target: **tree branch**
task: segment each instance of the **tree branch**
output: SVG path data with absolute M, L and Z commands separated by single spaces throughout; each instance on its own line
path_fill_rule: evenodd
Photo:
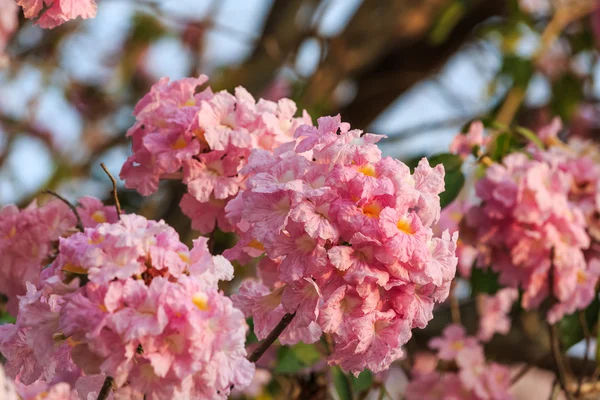
M 100 163 L 100 165 L 111 181 L 112 184 L 111 195 L 113 198 L 118 218 L 120 219 L 122 212 L 120 202 L 118 197 L 117 184 L 115 179 L 112 174 L 111 174 L 107 168 L 104 163 Z
M 99 396 L 98 394 L 97 400 L 106 400 L 108 397 L 112 389 L 114 384 L 114 380 L 111 376 L 107 376 L 100 391 Z
M 76 226 L 78 230 L 82 232 L 84 231 L 84 227 L 80 216 L 78 212 L 76 207 L 69 201 L 65 198 L 52 190 L 46 189 L 47 190 L 43 190 L 43 193 L 49 194 L 55 197 L 61 201 L 69 207 L 75 216 L 77 221 Z
M 269 347 L 270 347 L 281 334 L 289 325 L 292 321 L 296 314 L 295 312 L 292 314 L 285 314 L 281 320 L 269 334 L 265 340 L 261 344 L 248 358 L 249 361 L 254 363 L 258 361 Z

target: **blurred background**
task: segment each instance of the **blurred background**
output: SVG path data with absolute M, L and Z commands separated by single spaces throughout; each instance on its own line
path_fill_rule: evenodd
M 595 138 L 600 130 L 600 71 L 598 63 L 600 40 L 600 12 L 594 10 L 595 0 L 163 0 L 98 0 L 98 18 L 70 22 L 52 30 L 42 30 L 20 16 L 18 27 L 3 26 L 3 1 L 0 0 L 0 35 L 9 37 L 3 57 L 0 53 L 0 206 L 11 203 L 26 206 L 44 189 L 54 189 L 73 201 L 85 194 L 108 199 L 110 182 L 98 164 L 103 161 L 116 178 L 131 149 L 125 134 L 134 121 L 131 112 L 137 102 L 161 76 L 177 79 L 206 73 L 214 91 L 244 86 L 254 95 L 272 100 L 288 96 L 315 118 L 321 115 L 340 113 L 353 127 L 389 136 L 380 143 L 385 154 L 409 162 L 420 157 L 446 151 L 453 136 L 475 118 L 490 122 L 515 112 L 516 123 L 536 129 L 550 122 L 554 115 L 560 116 L 572 135 Z M 189 241 L 190 225 L 177 206 L 184 189 L 174 182 L 165 182 L 161 191 L 145 200 L 132 191 L 121 190 L 119 195 L 126 208 L 156 219 L 164 218 Z M 544 367 L 535 343 L 536 330 L 522 320 L 509 335 L 491 344 L 491 355 L 501 361 L 530 363 Z M 442 315 L 423 333 L 416 333 L 415 346 L 422 346 L 451 320 Z M 532 383 L 544 379 L 549 393 L 552 373 L 537 370 Z M 557 10 L 568 6 L 572 12 L 552 29 Z M 531 399 L 531 388 L 525 380 L 515 390 L 524 390 L 523 398 Z M 464 316 L 475 315 L 473 304 L 464 304 Z M 507 110 L 507 105 L 516 104 L 516 110 Z M 548 398 L 548 393 L 538 393 L 540 398 Z
M 174 79 L 206 73 L 214 90 L 246 86 L 255 96 L 273 99 L 289 96 L 314 116 L 339 113 L 355 127 L 389 136 L 382 144 L 385 154 L 405 159 L 446 150 L 451 137 L 469 120 L 490 115 L 515 83 L 528 87 L 525 116 L 529 124 L 539 124 L 557 112 L 567 121 L 577 120 L 580 125 L 594 120 L 599 89 L 595 78 L 598 73 L 594 16 L 589 14 L 572 24 L 542 60 L 532 61 L 542 31 L 552 14 L 552 4 L 539 0 L 425 0 L 362 1 L 358 0 L 100 0 L 97 19 L 71 22 L 53 30 L 43 30 L 22 18 L 7 46 L 5 67 L 0 70 L 0 204 L 27 204 L 43 187 L 59 190 L 72 199 L 84 194 L 104 196 L 108 182 L 97 164 L 103 160 L 116 175 L 129 152 L 125 132 L 132 124 L 132 107 L 162 75 Z

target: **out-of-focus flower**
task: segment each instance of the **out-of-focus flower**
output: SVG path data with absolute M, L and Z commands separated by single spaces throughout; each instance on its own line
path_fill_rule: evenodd
M 0 209 L 0 292 L 8 297 L 8 311 L 16 316 L 18 303 L 17 296 L 26 294 L 26 283 L 30 282 L 35 285 L 39 282 L 40 273 L 44 267 L 50 263 L 55 255 L 57 245 L 60 238 L 73 234 L 76 230 L 76 219 L 74 214 L 65 204 L 58 200 L 52 200 L 42 205 L 34 202 L 24 209 L 20 210 L 13 204 Z M 106 207 L 97 199 L 89 197 L 83 197 L 77 209 L 85 227 L 93 227 L 103 222 L 116 222 L 117 216 L 114 207 Z
M 97 6 L 95 0 L 16 0 L 17 4 L 22 7 L 25 17 L 31 19 L 37 19 L 36 24 L 43 28 L 53 28 L 73 19 L 80 17 L 84 19 L 96 17 Z
M 405 394 L 407 400 L 462 400 L 466 399 L 475 400 L 509 400 L 513 398 L 509 391 L 511 384 L 510 371 L 507 367 L 494 363 L 486 363 L 483 348 L 476 338 L 467 336 L 464 327 L 457 325 L 450 325 L 443 332 L 443 336 L 435 338 L 430 341 L 430 347 L 438 350 L 438 359 L 446 361 L 453 361 L 458 369 L 458 372 L 450 371 L 433 371 L 422 374 L 417 374 L 409 384 Z
M 7 45 L 18 25 L 18 8 L 16 4 L 13 0 L 0 0 L 0 9 L 3 11 L 0 14 L 0 69 L 7 65 L 9 61 L 8 56 L 4 53 Z

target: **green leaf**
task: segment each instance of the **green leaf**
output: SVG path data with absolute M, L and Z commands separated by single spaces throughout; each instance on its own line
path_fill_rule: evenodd
M 332 375 L 335 388 L 337 393 L 340 400 L 353 400 L 352 391 L 349 381 L 343 371 L 338 367 L 332 367 L 331 370 Z
M 15 317 L 7 313 L 2 313 L 4 314 L 0 314 L 0 325 L 5 324 L 14 324 L 16 321 Z
M 246 319 L 246 321 L 249 327 L 248 332 L 246 336 L 246 345 L 258 342 L 258 339 L 254 331 L 254 327 L 253 320 L 251 317 Z
M 315 346 L 310 344 L 299 343 L 290 347 L 284 346 L 279 349 L 278 354 L 278 362 L 274 373 L 283 374 L 294 374 L 301 370 L 309 367 L 313 365 L 322 358 Z
M 578 316 L 578 312 L 565 316 L 559 323 L 559 332 L 562 345 L 567 349 L 584 339 L 585 335 Z M 589 330 L 593 331 L 598 321 L 600 306 L 598 299 L 597 298 L 584 310 L 585 318 Z
M 472 268 L 471 276 L 470 281 L 472 289 L 473 295 L 484 293 L 485 294 L 494 294 L 500 289 L 500 285 L 498 282 L 498 274 L 489 269 L 476 268 Z
M 570 74 L 565 74 L 554 82 L 552 87 L 551 106 L 553 113 L 561 117 L 563 121 L 570 121 L 579 104 L 580 104 L 583 98 L 583 82 L 576 77 Z
M 353 375 L 350 375 L 350 379 L 353 389 L 354 387 L 354 392 L 359 393 L 370 389 L 373 383 L 373 375 L 370 371 L 365 369 L 360 373 L 358 377 L 354 377 Z
M 541 149 L 544 149 L 544 144 L 538 136 L 532 131 L 524 127 L 516 127 L 516 132 L 520 134 Z
M 445 191 L 440 194 L 440 199 L 441 207 L 444 208 L 457 198 L 465 182 L 464 176 L 461 170 L 462 163 L 462 159 L 457 155 L 446 153 L 434 156 L 429 159 L 429 163 L 433 167 L 439 164 L 443 164 L 445 171 Z
M 438 45 L 446 40 L 451 32 L 464 15 L 466 10 L 464 4 L 459 1 L 455 1 L 443 10 L 433 27 L 430 33 L 429 39 L 432 44 Z
M 504 156 L 515 150 L 519 148 L 519 146 L 513 135 L 509 133 L 503 133 L 497 136 L 496 142 L 494 147 L 493 145 L 493 154 L 490 155 L 493 161 L 501 161 Z
M 531 60 L 515 55 L 509 55 L 504 55 L 503 64 L 500 73 L 509 77 L 512 78 L 514 87 L 515 86 L 526 88 L 534 72 L 534 68 Z

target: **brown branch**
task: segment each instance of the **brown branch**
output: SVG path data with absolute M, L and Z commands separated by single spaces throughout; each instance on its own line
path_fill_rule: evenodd
M 525 364 L 511 379 L 511 386 L 514 385 L 530 371 L 533 367 L 533 365 L 529 364 Z
M 266 351 L 275 341 L 288 326 L 292 321 L 296 314 L 295 312 L 292 314 L 285 314 L 281 320 L 269 334 L 265 340 L 261 344 L 248 358 L 249 361 L 255 363 L 259 360 Z
M 565 2 L 565 5 L 558 8 L 550 21 L 542 33 L 539 47 L 532 58 L 532 63 L 537 63 L 544 54 L 550 49 L 562 32 L 569 24 L 582 18 L 592 12 L 598 7 L 596 2 L 585 0 L 581 1 Z M 524 100 L 527 88 L 527 83 L 525 87 L 517 86 L 513 86 L 508 93 L 497 115 L 496 121 L 504 126 L 509 126 Z
M 114 380 L 111 376 L 107 376 L 104 382 L 100 392 L 97 398 L 97 400 L 106 400 L 108 397 L 112 389 L 114 384 Z
M 122 212 L 120 202 L 118 197 L 117 184 L 116 180 L 106 167 L 104 163 L 100 163 L 100 165 L 104 171 L 108 176 L 112 183 L 111 195 L 113 198 L 118 218 L 120 219 Z
M 59 194 L 51 190 L 47 189 L 42 191 L 42 193 L 50 194 L 51 195 L 55 197 L 61 201 L 69 207 L 75 216 L 77 221 L 76 226 L 78 230 L 82 232 L 84 231 L 84 227 L 80 216 L 78 212 L 76 207 L 69 201 L 65 198 Z
M 455 324 L 461 324 L 461 320 L 460 305 L 459 301 L 455 294 L 455 291 L 457 283 L 456 279 L 452 281 L 449 296 L 450 307 L 451 311 L 452 321 Z
M 331 68 L 329 75 L 323 70 L 324 75 L 321 79 L 326 85 L 319 86 L 319 82 L 315 82 L 313 89 L 313 97 L 320 93 L 321 99 L 328 98 L 340 81 L 350 79 L 356 82 L 357 89 L 356 96 L 348 105 L 334 106 L 333 112 L 340 112 L 345 120 L 359 127 L 366 127 L 385 109 L 401 95 L 418 83 L 432 76 L 466 43 L 473 38 L 477 26 L 492 17 L 504 14 L 505 1 L 474 1 L 448 37 L 446 41 L 438 45 L 432 44 L 429 38 L 429 27 L 435 22 L 441 8 L 438 1 L 400 2 L 413 4 L 403 5 L 410 8 L 410 12 L 402 12 L 396 16 L 394 26 L 388 30 L 388 37 L 378 33 L 375 40 L 383 42 L 381 54 L 371 55 L 373 40 L 370 33 L 363 35 L 369 39 L 348 37 L 340 44 L 347 46 L 353 43 L 350 39 L 363 44 L 364 49 L 358 48 L 350 48 L 350 55 L 361 63 L 348 66 L 345 51 L 337 51 L 339 61 L 344 67 L 343 74 Z M 417 34 L 404 33 L 404 26 L 412 25 L 409 16 L 415 16 L 424 26 L 425 30 Z M 430 13 L 436 7 L 438 12 Z
M 557 369 L 557 376 L 558 382 L 567 399 L 570 400 L 574 400 L 571 394 L 567 388 L 566 379 L 566 369 L 564 361 L 561 351 L 560 346 L 557 326 L 554 324 L 549 326 L 549 330 L 551 343 L 551 351 L 554 358 Z
M 586 364 L 589 358 L 589 354 L 591 342 L 591 338 L 592 336 L 586 321 L 585 315 L 585 311 L 578 311 L 578 317 L 580 325 L 584 333 L 585 341 L 585 345 L 584 364 Z M 579 397 L 581 393 L 585 373 L 580 373 L 578 379 L 577 389 L 574 396 Z

